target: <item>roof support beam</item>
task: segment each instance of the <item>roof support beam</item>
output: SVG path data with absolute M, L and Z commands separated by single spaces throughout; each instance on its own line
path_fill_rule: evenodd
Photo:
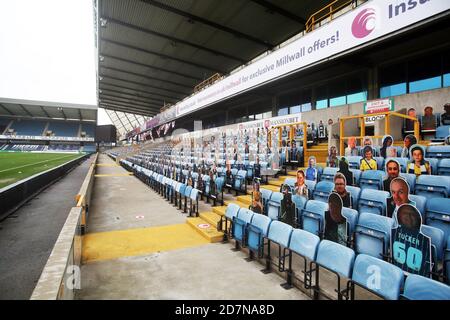
M 239 62 L 244 65 L 247 61 L 239 57 L 227 54 L 220 51 L 208 48 L 185 40 L 167 35 L 148 29 L 131 24 L 109 17 L 105 16 L 103 18 L 112 23 L 131 29 L 159 37 L 170 40 L 173 43 L 179 43 L 196 48 L 197 49 L 208 52 L 214 55 L 222 56 L 232 60 L 234 60 Z
M 140 93 L 145 93 L 143 94 L 158 96 L 164 98 L 164 101 L 166 101 L 170 100 L 174 102 L 178 100 L 172 97 L 156 93 L 148 91 L 141 90 L 134 88 L 123 86 L 106 82 L 102 81 L 101 80 L 100 85 L 106 85 L 118 88 L 132 91 Z M 142 96 L 140 97 L 146 98 L 148 98 L 144 96 Z M 104 89 L 103 87 L 100 89 Z
M 102 108 L 108 109 L 111 110 L 119 111 L 125 113 L 130 111 L 127 108 L 119 106 L 117 106 L 109 104 L 105 104 L 101 103 Z M 136 113 L 140 115 L 145 115 L 154 116 L 156 113 L 149 111 L 140 110 L 136 110 Z
M 5 111 L 11 115 L 14 115 L 9 109 L 2 104 L 0 102 L 0 107 L 2 107 Z
M 170 92 L 175 94 L 179 96 L 184 96 L 188 95 L 188 94 L 172 90 L 158 87 L 143 83 L 135 81 L 133 81 L 121 78 L 111 76 L 102 74 L 100 76 L 104 78 L 108 78 L 111 79 L 125 82 L 134 84 L 151 88 L 164 91 Z
M 252 36 L 214 22 L 178 9 L 168 5 L 159 2 L 154 0 L 140 0 L 146 3 L 159 8 L 181 16 L 187 18 L 191 21 L 196 21 L 221 31 L 229 33 L 239 38 L 243 38 L 269 49 L 275 46 L 267 41 L 262 40 Z
M 23 109 L 21 110 L 24 110 L 27 115 L 31 117 L 33 117 L 33 115 L 21 104 L 18 105 Z
M 185 64 L 189 65 L 202 69 L 211 71 L 215 73 L 217 72 L 226 73 L 226 70 L 211 67 L 201 64 L 190 61 L 185 60 L 174 57 L 169 56 L 158 52 L 149 50 L 134 46 L 122 43 L 117 41 L 111 40 L 101 37 L 101 41 L 114 44 L 120 46 L 148 54 L 155 55 L 159 57 L 164 59 L 176 61 Z
M 138 116 L 137 118 L 135 114 L 133 114 L 134 117 L 137 123 L 141 126 L 144 124 L 140 122 Z
M 132 111 L 131 109 L 135 108 L 136 109 L 149 110 L 157 112 L 160 112 L 160 107 L 154 106 L 146 106 L 131 104 L 123 102 L 117 101 L 113 101 L 109 100 L 101 99 L 101 103 L 105 103 L 112 104 L 125 107 L 130 108 L 130 110 L 129 112 L 132 113 Z
M 120 61 L 121 61 L 135 65 L 152 69 L 159 71 L 164 72 L 171 74 L 178 75 L 178 76 L 192 79 L 196 81 L 201 81 L 202 79 L 198 77 L 194 77 L 194 76 L 167 69 L 156 67 L 151 65 L 138 62 L 108 54 L 101 54 L 103 57 L 113 59 Z
M 113 97 L 103 94 L 102 95 L 100 98 L 103 102 L 103 100 L 116 101 L 124 103 L 129 103 L 133 104 L 137 106 L 152 107 L 157 107 L 161 108 L 164 106 L 152 103 L 143 103 L 139 101 L 134 101 L 131 99 L 124 98 L 118 97 Z
M 41 109 L 45 115 L 49 118 L 52 118 L 50 116 L 44 108 L 43 106 L 40 106 Z
M 67 119 L 67 117 L 65 113 L 64 112 L 63 108 L 60 109 L 60 110 L 62 113 L 65 120 Z
M 128 93 L 115 90 L 105 89 L 101 89 L 102 92 L 100 94 L 118 98 L 133 100 L 140 102 L 146 103 L 150 103 L 154 102 L 164 104 L 164 101 L 159 99 L 151 99 L 153 98 L 146 99 L 142 99 L 142 97 L 131 94 Z M 130 96 L 130 98 L 121 96 L 120 95 L 123 95 Z M 116 95 L 112 93 L 118 93 L 119 95 Z
M 262 6 L 269 10 L 273 12 L 275 12 L 285 17 L 297 22 L 302 25 L 305 26 L 306 22 L 307 21 L 303 18 L 292 13 L 265 0 L 251 0 L 254 2 L 261 6 Z
M 118 68 L 102 66 L 100 67 L 106 70 L 110 70 L 125 73 L 135 76 L 141 77 L 146 79 L 159 81 L 174 85 L 183 87 L 192 90 L 192 86 L 191 86 L 177 82 L 167 80 L 153 77 L 138 73 L 136 73 Z

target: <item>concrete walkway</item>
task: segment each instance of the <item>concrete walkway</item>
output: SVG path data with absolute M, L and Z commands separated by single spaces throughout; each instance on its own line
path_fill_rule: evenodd
M 0 299 L 29 299 L 45 265 L 62 228 L 72 207 L 76 205 L 75 197 L 79 190 L 88 171 L 92 158 L 85 161 L 66 176 L 61 179 L 46 189 L 6 219 L 0 223 Z
M 88 233 L 83 240 L 83 257 L 85 262 L 81 270 L 81 290 L 77 292 L 77 299 L 293 299 L 300 300 L 308 298 L 297 289 L 285 290 L 279 285 L 284 280 L 275 273 L 264 274 L 259 271 L 264 267 L 256 261 L 246 262 L 246 253 L 231 251 L 233 244 L 211 243 L 198 239 L 199 235 L 193 228 L 184 226 L 187 217 L 135 177 L 125 175 L 127 171 L 120 167 L 114 166 L 114 162 L 105 155 L 100 155 L 92 202 L 88 224 Z M 201 202 L 200 211 L 211 211 L 211 206 Z

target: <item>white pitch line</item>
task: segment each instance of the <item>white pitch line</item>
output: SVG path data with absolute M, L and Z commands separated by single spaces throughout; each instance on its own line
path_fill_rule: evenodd
M 68 155 L 58 158 L 46 160 L 38 162 L 25 165 L 17 167 L 1 170 L 0 169 L 0 173 L 9 171 L 18 169 L 29 166 L 47 162 L 52 161 L 53 161 L 65 158 L 70 156 L 71 155 Z

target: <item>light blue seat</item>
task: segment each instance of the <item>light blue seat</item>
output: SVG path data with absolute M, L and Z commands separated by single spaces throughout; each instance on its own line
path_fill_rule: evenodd
M 271 197 L 273 192 L 272 191 L 267 189 L 261 188 L 260 190 L 262 198 L 263 205 L 264 211 L 264 213 L 267 213 L 267 206 L 269 201 Z
M 437 175 L 438 173 L 438 165 L 439 159 L 435 158 L 425 158 L 425 160 L 429 162 L 431 169 L 431 174 L 433 175 Z
M 248 224 L 250 223 L 252 219 L 254 214 L 251 210 L 247 209 L 241 208 L 233 219 L 233 236 L 235 240 L 239 242 L 244 246 L 245 246 L 246 236 L 246 229 Z
M 446 241 L 444 232 L 440 229 L 430 226 L 426 225 L 422 225 L 422 226 L 421 230 L 423 234 L 429 237 L 430 237 L 432 246 L 433 256 L 433 262 L 437 263 L 442 261 L 444 256 L 444 248 L 446 244 Z M 436 265 L 433 267 L 437 267 Z
M 316 235 L 321 236 L 323 230 L 325 211 L 328 210 L 328 203 L 323 202 L 315 200 L 309 200 L 306 204 L 304 209 L 301 210 L 301 215 L 302 229 Z
M 192 188 L 190 194 L 189 193 L 190 205 L 190 215 L 195 214 L 195 216 L 198 216 L 198 206 L 199 190 L 194 188 Z
M 291 235 L 293 230 L 292 226 L 289 225 L 285 223 L 278 221 L 274 221 L 270 224 L 268 232 L 267 237 L 270 241 L 275 243 L 286 248 L 288 248 L 290 243 Z
M 359 181 L 359 185 L 362 190 L 366 189 L 383 190 L 383 181 L 385 174 L 383 171 L 375 170 L 368 170 L 363 172 L 362 173 Z
M 325 167 L 321 176 L 321 181 L 327 181 L 334 182 L 334 177 L 338 170 L 338 168 L 330 167 Z
M 300 224 L 301 219 L 300 214 L 301 216 L 301 210 L 304 208 L 307 201 L 308 200 L 304 197 L 297 195 L 293 195 L 292 197 L 292 201 L 295 205 L 295 222 L 296 226 L 299 226 Z
M 418 275 L 410 274 L 406 279 L 404 288 L 403 297 L 410 300 L 450 300 L 450 286 L 428 278 Z
M 245 191 L 246 183 L 245 185 L 246 180 L 247 172 L 246 170 L 239 170 L 235 176 L 234 185 L 234 189 L 240 191 Z
M 450 158 L 450 146 L 444 145 L 446 146 L 428 146 L 426 154 L 428 158 L 435 158 L 439 159 Z M 450 129 L 450 126 L 448 126 L 449 127 Z
M 210 194 L 210 178 L 209 176 L 205 174 L 206 175 L 202 175 L 201 178 L 203 182 L 203 190 L 202 190 L 204 195 L 209 196 Z
M 359 197 L 360 199 L 361 190 L 359 187 L 349 186 L 347 186 L 346 189 L 350 194 L 352 199 L 352 207 L 356 209 L 358 207 Z
M 305 180 L 305 184 L 307 187 L 310 199 L 312 199 L 312 195 L 314 191 L 316 184 L 316 182 L 311 180 Z
M 317 265 L 326 269 L 332 272 L 337 276 L 336 287 L 335 291 L 338 293 L 338 300 L 342 300 L 341 277 L 350 278 L 351 276 L 355 258 L 355 254 L 353 250 L 347 247 L 328 240 L 322 240 L 319 245 L 316 260 L 310 264 L 313 265 Z M 317 273 L 319 268 L 310 268 L 316 272 L 316 282 L 313 288 L 315 292 L 314 297 L 316 300 L 321 291 L 319 282 L 320 278 Z
M 328 202 L 328 198 L 330 194 L 334 188 L 334 183 L 329 181 L 321 181 L 316 184 L 313 194 L 313 199 L 316 200 L 329 203 Z
M 425 224 L 441 229 L 444 233 L 444 238 L 448 238 L 450 235 L 450 199 L 437 198 L 427 199 L 426 211 L 425 216 Z
M 360 166 L 360 162 L 362 158 L 361 156 L 349 156 L 345 158 L 348 160 L 350 170 L 351 169 L 358 169 L 359 171 Z
M 262 257 L 263 243 L 263 238 L 267 236 L 267 232 L 272 221 L 269 217 L 261 214 L 254 214 L 252 219 L 248 227 L 247 244 L 250 251 L 254 253 L 257 253 L 258 257 Z
M 267 216 L 273 220 L 278 220 L 279 218 L 281 207 L 281 202 L 283 198 L 283 194 L 279 192 L 273 192 L 269 201 L 268 200 L 267 209 Z
M 450 159 L 448 158 L 446 159 L 441 159 L 438 164 L 438 170 L 437 175 L 442 176 L 450 176 Z
M 434 197 L 445 198 L 449 197 L 450 191 L 450 177 L 441 176 L 425 175 L 420 175 L 416 181 L 415 186 L 415 194 L 424 196 L 429 199 Z
M 360 179 L 362 171 L 358 169 L 348 169 L 353 173 L 354 185 L 359 186 Z M 351 183 L 347 182 L 347 185 L 351 185 Z
M 416 205 L 415 206 L 419 211 L 423 219 L 425 212 L 426 208 L 426 204 L 427 200 L 425 197 L 416 195 L 409 195 L 409 199 L 415 202 Z
M 404 276 L 403 272 L 400 268 L 389 263 L 365 254 L 358 254 L 355 260 L 352 274 L 351 283 L 354 283 L 387 300 L 398 300 L 400 295 L 400 291 L 404 283 Z M 353 289 L 352 291 L 352 299 L 353 297 Z M 378 279 L 374 277 L 379 276 Z
M 308 232 L 301 229 L 293 229 L 289 246 L 290 250 L 312 261 L 316 259 L 317 250 L 320 242 L 320 238 L 318 236 Z
M 375 162 L 376 160 L 378 170 L 382 170 L 384 167 L 384 163 L 385 159 L 382 157 L 377 157 L 379 156 L 375 157 L 374 158 Z
M 342 209 L 342 215 L 346 218 L 347 222 L 347 235 L 348 239 L 347 240 L 348 246 L 351 244 L 352 236 L 354 232 L 355 232 L 359 214 L 357 210 L 352 209 L 344 207 Z
M 376 258 L 383 259 L 388 254 L 390 243 L 391 230 L 394 224 L 394 219 L 387 217 L 364 212 L 360 212 L 355 231 L 355 252 L 358 254 L 365 254 L 370 255 Z
M 390 196 L 388 192 L 384 191 L 368 189 L 361 190 L 360 198 L 358 204 L 358 210 L 361 214 L 361 212 L 366 212 L 375 214 L 380 215 L 386 215 L 386 199 Z
M 404 173 L 400 173 L 400 176 L 404 178 L 407 182 L 410 188 L 410 193 L 414 193 L 415 184 L 416 180 L 416 176 L 413 174 Z

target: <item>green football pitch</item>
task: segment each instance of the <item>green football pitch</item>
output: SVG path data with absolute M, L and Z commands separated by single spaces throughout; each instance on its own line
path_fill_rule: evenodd
M 74 159 L 82 156 L 82 154 L 47 153 L 8 152 L 0 152 L 0 188 L 1 188 L 38 173 L 60 165 Z

